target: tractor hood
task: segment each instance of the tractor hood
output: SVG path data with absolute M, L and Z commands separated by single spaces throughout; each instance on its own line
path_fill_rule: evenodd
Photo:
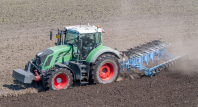
M 70 50 L 71 48 L 71 46 L 69 45 L 57 45 L 59 46 L 54 46 L 47 49 L 49 49 L 56 53 L 57 53 Z
M 59 46 L 54 46 L 43 50 L 37 53 L 36 56 L 36 64 L 42 66 L 42 65 L 46 59 L 48 55 L 53 54 L 58 54 L 62 52 L 69 51 L 71 48 L 71 46 L 67 45 L 57 45 Z

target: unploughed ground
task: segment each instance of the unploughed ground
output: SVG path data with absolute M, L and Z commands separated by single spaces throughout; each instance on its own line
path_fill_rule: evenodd
M 142 0 L 99 0 L 95 1 L 89 0 L 83 0 L 79 1 L 75 0 L 56 0 L 56 3 L 52 0 L 36 0 L 32 1 L 26 0 L 1 0 L 0 4 L 0 57 L 1 61 L 0 66 L 0 106 L 84 106 L 159 106 L 163 107 L 170 106 L 194 106 L 198 106 L 198 84 L 197 80 L 198 76 L 197 64 L 198 54 L 197 56 L 198 48 L 198 1 L 194 0 L 177 0 L 173 1 L 157 0 L 152 0 L 148 1 Z M 189 56 L 189 61 L 184 62 L 183 64 L 167 71 L 161 72 L 154 77 L 143 77 L 140 79 L 131 80 L 125 79 L 121 81 L 110 84 L 72 87 L 66 90 L 56 91 L 38 92 L 41 88 L 35 84 L 28 85 L 20 83 L 12 78 L 12 69 L 24 69 L 24 65 L 41 50 L 54 45 L 55 39 L 54 37 L 52 42 L 49 39 L 49 33 L 50 29 L 57 28 L 63 29 L 64 26 L 72 25 L 86 24 L 95 25 L 99 24 L 105 31 L 103 35 L 103 44 L 113 48 L 117 47 L 121 51 L 155 39 L 162 38 L 163 41 L 169 42 L 173 44 L 166 49 L 175 56 L 186 54 Z

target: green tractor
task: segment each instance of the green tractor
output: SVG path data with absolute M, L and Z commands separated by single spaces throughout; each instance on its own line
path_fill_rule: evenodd
M 24 70 L 18 69 L 13 70 L 12 77 L 21 82 L 30 84 L 34 81 L 38 82 L 42 82 L 44 87 L 50 89 L 55 90 L 66 89 L 71 86 L 75 82 L 79 82 L 80 84 L 95 83 L 97 84 L 100 83 L 104 84 L 109 83 L 116 81 L 120 73 L 120 67 L 118 59 L 119 59 L 119 52 L 109 47 L 102 45 L 102 33 L 104 33 L 104 30 L 98 26 L 82 25 L 78 25 L 76 26 L 72 26 L 64 27 L 64 30 L 54 29 L 50 30 L 50 40 L 52 40 L 52 30 L 59 32 L 56 34 L 57 42 L 54 46 L 43 50 L 37 53 L 35 57 L 28 62 Z

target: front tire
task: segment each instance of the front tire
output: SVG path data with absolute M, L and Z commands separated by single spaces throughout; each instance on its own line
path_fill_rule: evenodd
M 51 69 L 46 76 L 44 81 L 45 87 L 46 89 L 55 90 L 67 89 L 68 88 L 72 85 L 73 81 L 73 78 L 71 73 L 70 70 L 69 70 L 65 68 L 58 68 L 54 69 Z
M 110 54 L 105 54 L 101 56 L 100 56 L 92 67 L 92 72 L 91 70 L 92 76 L 92 81 L 95 83 L 103 83 L 101 84 L 111 83 L 117 80 L 117 79 L 119 75 L 120 71 L 119 72 L 120 68 L 119 63 L 116 57 Z

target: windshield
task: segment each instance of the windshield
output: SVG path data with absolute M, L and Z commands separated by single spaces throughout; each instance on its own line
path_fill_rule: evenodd
M 65 38 L 64 44 L 72 44 L 73 45 L 77 43 L 77 39 L 78 35 L 77 33 L 71 31 L 67 31 Z

